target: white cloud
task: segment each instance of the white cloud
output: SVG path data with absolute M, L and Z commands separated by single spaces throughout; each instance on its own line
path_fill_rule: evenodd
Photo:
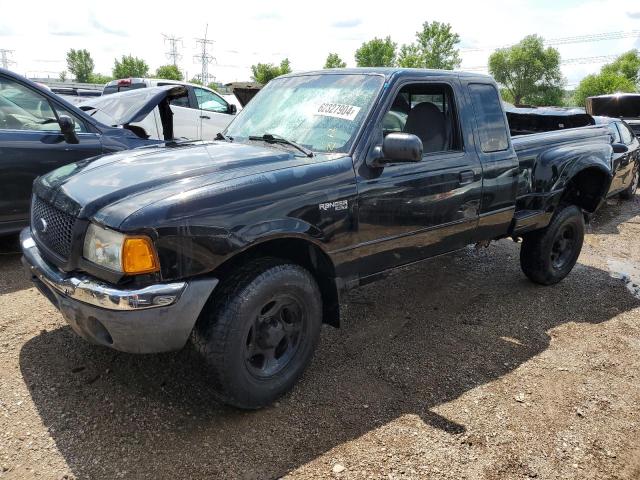
M 63 9 L 58 3 L 43 0 L 34 2 L 14 2 L 0 19 L 0 48 L 14 49 L 15 70 L 30 75 L 55 75 L 65 68 L 65 53 L 70 48 L 87 48 L 95 59 L 97 72 L 110 74 L 114 58 L 124 54 L 132 54 L 144 58 L 152 69 L 167 62 L 162 32 L 183 38 L 181 67 L 191 77 L 201 69 L 194 61 L 196 37 L 204 35 L 205 24 L 209 24 L 209 37 L 215 41 L 212 52 L 217 61 L 208 69 L 221 81 L 246 80 L 250 75 L 250 65 L 259 62 L 277 63 L 288 56 L 295 71 L 320 68 L 329 52 L 337 52 L 350 66 L 354 66 L 353 53 L 364 40 L 390 35 L 398 44 L 410 42 L 424 20 L 449 22 L 461 36 L 464 47 L 492 47 L 515 43 L 527 34 L 538 33 L 547 39 L 616 31 L 630 31 L 639 28 L 637 0 L 504 1 L 500 0 L 445 2 L 429 2 L 410 0 L 395 5 L 388 2 L 351 2 L 328 0 L 314 5 L 284 0 L 269 1 L 246 0 L 240 5 L 228 2 L 223 9 L 216 4 L 184 0 L 176 4 L 129 2 L 125 5 L 112 5 L 98 1 L 66 0 Z M 563 58 L 589 57 L 622 53 L 638 44 L 638 37 L 558 46 Z M 598 70 L 602 64 L 564 65 L 563 70 L 570 84 L 578 81 L 581 76 Z M 463 52 L 463 68 L 486 65 L 490 49 Z

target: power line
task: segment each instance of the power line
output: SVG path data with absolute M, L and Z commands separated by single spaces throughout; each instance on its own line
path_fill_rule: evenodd
M 182 55 L 178 52 L 178 43 L 182 44 L 182 37 L 177 37 L 169 35 L 163 34 L 164 39 L 165 43 L 169 42 L 169 51 L 165 54 L 167 59 L 169 59 L 174 66 L 178 66 L 178 61 L 182 59 Z
M 10 57 L 14 52 L 13 50 L 4 49 L 0 49 L 0 62 L 2 66 L 4 69 L 8 69 L 11 65 L 15 65 L 16 62 L 11 60 Z
M 628 32 L 622 31 L 601 33 L 549 39 L 544 40 L 544 44 L 548 46 L 553 46 L 580 43 L 596 42 L 629 38 L 640 38 L 640 30 L 626 31 Z M 514 43 L 510 44 L 468 48 L 459 49 L 462 53 L 477 52 L 502 48 L 507 48 L 516 44 Z
M 209 79 L 208 66 L 209 64 L 216 60 L 215 58 L 208 53 L 207 48 L 213 45 L 214 41 L 207 39 L 208 29 L 208 23 L 205 29 L 205 34 L 203 38 L 196 38 L 196 47 L 200 49 L 200 54 L 194 56 L 194 60 L 195 60 L 201 63 L 201 72 L 200 81 L 205 85 L 209 84 L 210 77 Z M 215 80 L 215 76 L 211 76 L 211 80 Z
M 560 62 L 561 65 L 584 64 L 594 64 L 605 63 L 613 61 L 619 57 L 619 55 L 604 55 L 602 56 L 578 57 L 565 59 Z M 488 65 L 483 65 L 481 66 L 465 67 L 461 67 L 462 70 L 471 71 L 488 71 Z

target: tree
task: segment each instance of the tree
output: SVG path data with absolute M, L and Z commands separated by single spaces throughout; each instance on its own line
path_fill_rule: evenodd
M 65 71 L 61 71 L 59 75 L 59 79 L 63 82 L 65 82 L 67 78 L 67 72 Z
M 188 82 L 199 85 L 203 85 L 203 83 L 200 79 L 199 77 L 194 77 Z
M 337 53 L 329 53 L 326 60 L 324 67 L 325 69 L 334 68 L 344 68 L 346 67 L 346 63 L 341 59 Z
M 363 43 L 361 47 L 355 52 L 355 59 L 358 67 L 391 67 L 395 65 L 396 53 L 397 44 L 390 39 L 389 35 L 384 39 L 378 39 L 377 37 L 372 40 Z
M 73 75 L 76 81 L 84 83 L 89 82 L 94 68 L 94 62 L 88 50 L 84 49 L 79 50 L 71 49 L 67 53 L 67 68 Z
M 123 55 L 120 61 L 117 59 L 114 60 L 113 75 L 114 78 L 147 77 L 149 68 L 144 60 L 130 55 Z
M 604 73 L 611 73 L 624 76 L 640 88 L 640 52 L 636 49 L 627 52 L 621 55 L 613 62 L 602 67 L 601 72 Z
M 251 66 L 252 74 L 252 79 L 260 84 L 264 85 L 274 78 L 291 72 L 290 61 L 286 58 L 280 62 L 279 66 L 274 65 L 269 63 L 269 64 L 260 63 Z
M 543 37 L 531 35 L 526 37 L 517 44 L 507 48 L 501 48 L 492 53 L 489 59 L 489 70 L 499 84 L 504 86 L 516 105 L 524 103 L 535 104 L 535 100 L 550 90 L 562 88 L 563 80 L 560 68 L 560 55 L 557 49 L 549 47 L 545 49 Z
M 156 71 L 155 76 L 160 79 L 175 80 L 183 80 L 183 75 L 179 68 L 175 65 L 171 64 L 169 65 L 165 65 L 158 67 Z
M 210 89 L 217 92 L 219 91 L 219 84 L 215 83 L 216 82 L 212 82 L 207 85 L 207 87 Z
M 598 74 L 591 74 L 582 79 L 574 93 L 573 99 L 576 105 L 581 106 L 585 106 L 587 97 L 591 96 L 621 92 L 633 92 L 636 90 L 634 82 L 625 76 L 621 74 L 613 72 L 603 67 L 602 71 Z
M 416 32 L 416 41 L 412 44 L 402 46 L 398 58 L 398 65 L 402 67 L 413 68 L 427 68 L 452 70 L 460 66 L 461 62 L 459 51 L 455 46 L 460 42 L 460 38 L 458 34 L 451 31 L 451 25 L 447 23 L 442 23 L 435 21 L 431 23 L 424 21 L 422 31 Z

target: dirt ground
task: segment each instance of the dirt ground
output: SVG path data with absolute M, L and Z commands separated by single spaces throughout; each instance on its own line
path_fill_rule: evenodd
M 505 240 L 479 251 L 470 249 L 402 270 L 386 280 L 352 292 L 343 302 L 343 326 L 339 331 L 325 326 L 315 360 L 294 391 L 272 407 L 248 414 L 222 406 L 212 400 L 206 374 L 189 348 L 174 354 L 133 356 L 90 345 L 75 336 L 56 311 L 23 277 L 15 241 L 3 241 L 0 257 L 0 479 L 44 478 L 255 479 L 291 478 L 387 479 L 640 479 L 640 286 L 640 197 L 631 202 L 609 202 L 593 220 L 578 266 L 567 279 L 555 287 L 539 287 L 528 282 L 519 270 L 517 244 Z

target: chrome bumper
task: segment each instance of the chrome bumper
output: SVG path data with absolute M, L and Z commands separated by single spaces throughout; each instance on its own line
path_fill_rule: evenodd
M 139 289 L 119 289 L 87 276 L 67 276 L 44 261 L 41 256 L 28 228 L 21 232 L 20 239 L 22 250 L 32 275 L 36 277 L 50 288 L 70 298 L 84 303 L 111 310 L 138 310 L 171 305 L 179 299 L 186 286 L 186 282 L 179 282 L 164 284 L 158 284 Z
M 32 239 L 29 229 L 21 231 L 20 237 L 23 254 L 23 263 L 27 272 L 40 292 L 48 298 L 59 310 L 67 322 L 78 335 L 90 342 L 130 353 L 153 353 L 177 350 L 184 346 L 206 302 L 220 280 L 212 277 L 199 277 L 188 281 L 154 285 L 140 289 L 119 289 L 88 276 L 68 276 L 49 264 L 41 257 L 39 249 Z

